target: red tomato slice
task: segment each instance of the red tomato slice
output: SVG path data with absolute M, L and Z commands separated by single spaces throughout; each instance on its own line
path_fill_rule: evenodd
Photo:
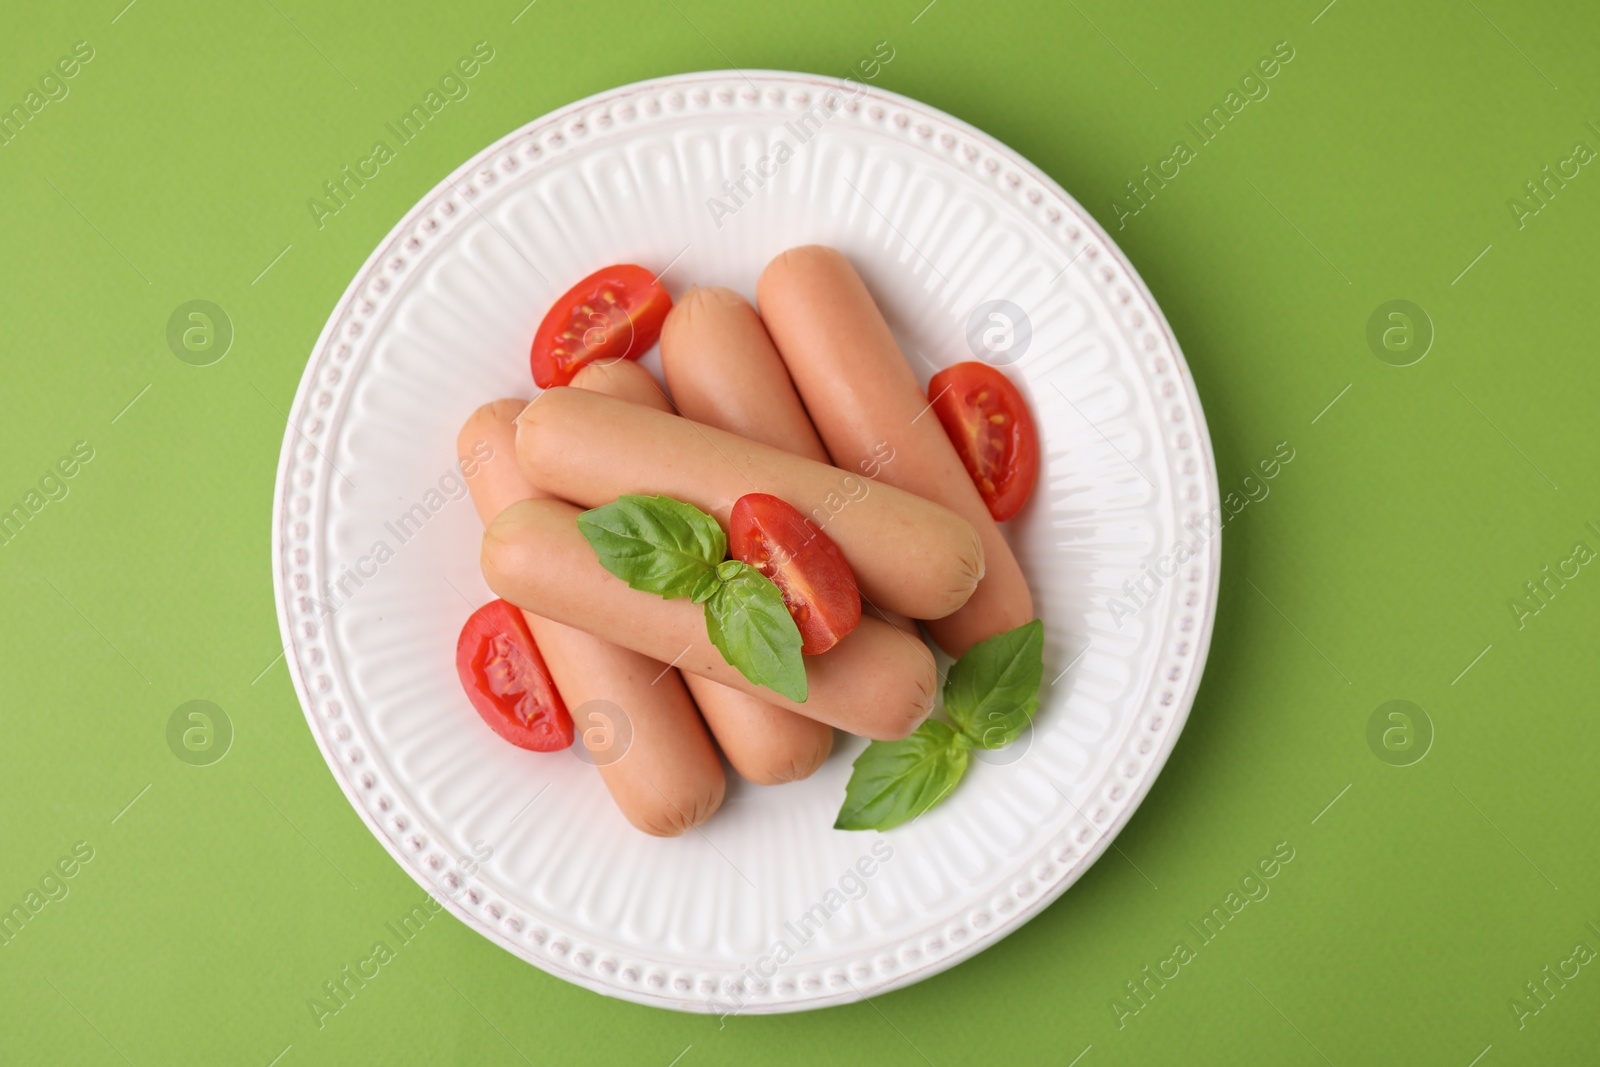
M 729 539 L 731 556 L 753 566 L 776 584 L 802 635 L 802 653 L 812 655 L 827 651 L 852 631 L 861 619 L 861 601 L 854 574 L 839 548 L 823 531 L 787 502 L 767 494 L 747 494 L 736 501 L 730 515 Z
M 574 724 L 519 609 L 502 599 L 496 599 L 475 610 L 461 631 L 456 652 L 456 666 L 467 695 L 484 721 L 501 737 L 520 748 L 543 752 L 567 749 L 574 741 Z
M 1034 421 L 1020 392 L 1000 371 L 982 362 L 961 362 L 934 374 L 929 386 L 930 403 L 994 519 L 1002 522 L 1015 516 L 1026 503 L 1035 482 L 1039 464 L 1039 445 Z
M 670 296 L 652 273 L 636 265 L 623 264 L 604 268 L 581 280 L 552 305 L 538 328 L 531 350 L 530 363 L 535 382 L 541 388 L 566 385 L 585 364 L 606 359 L 639 359 L 657 341 L 664 320 L 673 303 Z

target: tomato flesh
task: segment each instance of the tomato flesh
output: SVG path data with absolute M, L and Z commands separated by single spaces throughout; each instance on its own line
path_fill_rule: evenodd
M 519 608 L 499 598 L 477 609 L 465 624 L 458 640 L 456 659 L 457 672 L 470 701 L 488 726 L 504 739 L 521 748 L 543 752 L 567 749 L 574 741 L 574 724 Z
M 640 358 L 658 339 L 664 319 L 673 304 L 670 296 L 652 273 L 640 266 L 624 264 L 604 268 L 581 280 L 552 305 L 537 330 L 530 354 L 530 365 L 536 384 L 541 388 L 565 385 L 590 362 Z
M 829 650 L 855 628 L 861 617 L 861 600 L 855 576 L 839 548 L 823 531 L 787 502 L 767 494 L 748 494 L 735 501 L 729 520 L 730 555 L 756 568 L 776 584 L 802 636 L 802 654 L 813 655 Z
M 995 521 L 1005 521 L 1015 516 L 1026 503 L 1035 482 L 1039 465 L 1039 445 L 1035 424 L 1020 391 L 998 370 L 981 362 L 963 362 L 936 373 L 929 384 L 929 401 Z

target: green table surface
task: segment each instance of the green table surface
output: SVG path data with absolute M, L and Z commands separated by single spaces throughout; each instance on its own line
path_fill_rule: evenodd
M 0 36 L 0 110 L 24 109 L 0 138 L 3 510 L 23 505 L 28 521 L 0 536 L 5 725 L 0 906 L 27 913 L 0 935 L 0 1061 L 23 1064 L 674 1063 L 1434 1064 L 1592 1063 L 1600 1053 L 1600 861 L 1596 861 L 1596 645 L 1600 616 L 1600 478 L 1596 477 L 1595 240 L 1600 219 L 1600 16 L 1575 0 L 1524 7 L 1507 0 L 1060 4 L 955 0 L 777 5 L 686 0 L 342 4 L 96 0 L 9 9 Z M 735 66 L 848 74 L 878 51 L 873 83 L 937 105 L 1006 141 L 1062 183 L 1113 233 L 1170 318 L 1203 397 L 1225 493 L 1286 441 L 1296 456 L 1226 528 L 1220 601 L 1207 675 L 1171 761 L 1112 850 L 1044 914 L 976 958 L 919 985 L 849 1007 L 782 1017 L 683 1016 L 600 997 L 543 974 L 442 915 L 334 1015 L 319 1019 L 308 1003 L 422 897 L 341 796 L 309 734 L 283 664 L 268 562 L 270 499 L 287 410 L 313 341 L 353 272 L 404 211 L 461 161 L 524 121 L 592 92 L 655 75 Z M 496 59 L 358 198 L 319 226 L 306 201 L 480 40 Z M 194 367 L 167 344 L 168 318 L 197 298 L 222 307 L 235 333 L 225 359 Z M 201 767 L 176 758 L 167 723 L 191 699 L 218 705 L 234 731 L 226 758 Z M 1196 927 L 1232 893 L 1239 912 L 1207 941 Z M 1293 855 L 1269 880 L 1246 880 L 1273 853 Z M 1293 59 L 1251 79 L 1275 48 Z

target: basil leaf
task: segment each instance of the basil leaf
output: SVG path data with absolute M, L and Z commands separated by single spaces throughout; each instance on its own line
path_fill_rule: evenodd
M 1016 739 L 1028 725 L 1039 703 L 1039 690 L 1042 679 L 1043 621 L 1037 619 L 974 645 L 951 667 L 942 693 L 947 714 L 974 746 L 997 750 Z
M 596 552 L 603 567 L 635 589 L 658 594 L 667 599 L 689 596 L 698 604 L 707 601 L 718 589 L 716 566 L 727 554 L 726 534 L 714 518 L 692 506 L 667 497 L 626 495 L 607 505 L 581 513 L 577 525 Z
M 729 664 L 735 667 L 752 683 L 763 685 L 797 702 L 804 702 L 809 692 L 801 650 L 802 639 L 776 585 L 749 564 L 729 559 L 712 572 L 721 582 L 705 604 L 707 635 Z
M 946 722 L 929 719 L 908 738 L 892 742 L 873 741 L 856 760 L 846 791 L 845 800 L 834 825 L 836 830 L 887 830 L 915 818 L 942 800 L 960 780 L 968 765 L 968 747 L 961 743 L 961 736 Z

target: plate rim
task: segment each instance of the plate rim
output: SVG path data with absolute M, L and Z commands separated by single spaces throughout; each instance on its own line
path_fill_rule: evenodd
M 1199 474 L 1214 503 L 1221 504 L 1220 484 L 1208 425 L 1190 367 L 1162 309 L 1124 252 L 1079 201 L 1033 163 L 999 139 L 934 106 L 880 87 L 814 73 L 751 68 L 690 71 L 650 78 L 602 90 L 530 119 L 480 149 L 429 189 L 394 224 L 351 277 L 310 350 L 291 405 L 274 480 L 271 551 L 274 603 L 291 681 L 313 739 L 341 791 L 369 831 L 409 877 L 469 928 L 526 962 L 565 981 L 609 997 L 658 1008 L 704 1014 L 770 1014 L 806 1011 L 847 1004 L 917 983 L 965 961 L 1019 929 L 1056 900 L 1099 860 L 1141 805 L 1163 770 L 1186 724 L 1207 665 L 1219 598 L 1223 529 L 1206 544 L 1209 580 L 1201 588 L 1204 600 L 1193 608 L 1201 623 L 1193 641 L 1192 666 L 1168 713 L 1169 726 L 1149 757 L 1148 765 L 1091 843 L 1078 852 L 1052 881 L 954 950 L 838 993 L 797 991 L 789 997 L 748 1001 L 729 1012 L 723 990 L 700 996 L 628 987 L 577 969 L 546 954 L 536 954 L 502 928 L 428 879 L 416 857 L 408 856 L 362 799 L 350 772 L 334 751 L 317 716 L 289 611 L 290 591 L 286 587 L 288 477 L 296 465 L 297 433 L 332 341 L 377 269 L 427 210 L 445 191 L 459 192 L 458 182 L 518 139 L 612 100 L 709 83 L 758 80 L 810 85 L 820 92 L 835 91 L 892 106 L 946 124 L 977 143 L 1057 200 L 1112 258 L 1139 295 L 1171 355 L 1203 468 Z

